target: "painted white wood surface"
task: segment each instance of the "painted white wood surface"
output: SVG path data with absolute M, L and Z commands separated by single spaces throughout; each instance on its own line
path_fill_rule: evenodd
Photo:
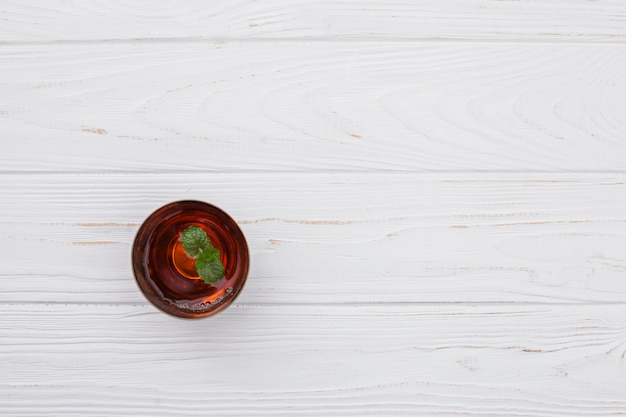
M 309 1 L 123 3 L 57 1 L 0 1 L 0 292 L 0 416 L 114 415 L 123 416 L 269 415 L 408 416 L 609 416 L 626 414 L 626 121 L 626 2 L 614 1 Z M 236 304 L 215 318 L 191 322 L 172 319 L 153 309 L 136 289 L 130 269 L 130 245 L 140 222 L 158 206 L 184 197 L 214 202 L 234 216 L 248 237 L 253 260 L 248 284 Z
M 240 224 L 250 244 L 252 278 L 238 301 L 264 304 L 412 302 L 626 302 L 626 174 L 438 174 L 344 173 L 324 174 L 240 173 L 236 174 L 1 175 L 0 242 L 5 257 L 0 284 L 0 302 L 79 302 L 137 303 L 143 300 L 132 279 L 129 254 L 135 233 L 147 215 L 168 202 L 186 199 L 208 200 L 228 211 Z
M 363 0 L 322 1 L 306 0 L 261 0 L 174 1 L 158 3 L 147 0 L 127 2 L 107 1 L 48 0 L 44 3 L 34 0 L 3 0 L 0 30 L 1 41 L 46 42 L 60 40 L 181 39 L 225 40 L 242 39 L 388 39 L 413 40 L 417 39 L 496 40 L 502 39 L 540 41 L 612 42 L 623 43 L 626 39 L 626 4 L 620 0 L 529 0 L 525 1 L 505 0 L 389 0 L 385 1 Z
M 624 357 L 626 349 L 626 305 L 591 306 L 517 305 L 475 306 L 451 305 L 291 306 L 259 306 L 237 305 L 208 321 L 190 322 L 169 318 L 146 306 L 83 305 L 31 305 L 0 305 L 0 327 L 4 333 L 0 345 L 5 383 L 0 388 L 4 414 L 13 416 L 114 415 L 164 416 L 183 415 L 257 416 L 262 415 L 351 416 L 374 415 L 423 416 L 607 416 L 624 414 L 626 393 Z
M 8 46 L 0 48 L 0 119 L 3 125 L 0 171 L 149 171 L 209 170 L 214 171 L 283 170 L 542 170 L 626 170 L 626 120 L 624 116 L 626 97 L 626 48 L 622 45 L 585 45 L 393 43 L 298 42 L 230 43 L 223 45 L 167 42 L 147 45 L 119 44 Z

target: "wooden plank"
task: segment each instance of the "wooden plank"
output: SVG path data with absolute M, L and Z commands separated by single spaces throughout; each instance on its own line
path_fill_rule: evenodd
M 626 111 L 626 50 L 620 46 L 594 45 L 543 45 L 320 43 L 189 45 L 164 45 L 26 46 L 1 48 L 0 97 L 0 171 L 26 171 L 209 170 L 213 171 L 272 170 L 545 170 L 626 170 L 626 125 L 623 116 Z
M 75 302 L 140 303 L 144 301 L 133 281 L 130 264 L 131 243 L 140 224 L 152 211 L 166 203 L 182 199 L 197 199 L 211 202 L 225 209 L 239 222 L 249 242 L 252 257 L 250 279 L 238 302 L 271 304 L 403 302 L 626 302 L 626 176 L 622 174 L 443 174 L 341 173 L 325 174 L 241 173 L 237 174 L 93 175 L 0 175 L 0 250 L 3 255 L 0 284 L 0 302 Z
M 46 42 L 54 40 L 93 40 L 162 38 L 223 39 L 293 38 L 372 39 L 486 39 L 559 40 L 623 42 L 626 36 L 626 4 L 618 0 L 587 1 L 579 0 L 530 1 L 448 0 L 435 2 L 424 0 L 396 0 L 381 2 L 370 0 L 328 1 L 296 0 L 288 2 L 276 0 L 254 1 L 171 1 L 163 5 L 156 5 L 152 2 L 115 2 L 52 0 L 43 4 L 34 0 L 22 1 L 3 1 L 0 29 L 0 39 L 6 42 Z
M 327 415 L 426 416 L 605 416 L 626 414 L 625 395 L 626 305 L 582 306 L 283 306 L 238 306 L 205 321 L 183 321 L 167 317 L 146 306 L 34 305 L 0 305 L 0 399 L 3 413 L 13 416 L 103 415 L 181 416 L 214 415 Z

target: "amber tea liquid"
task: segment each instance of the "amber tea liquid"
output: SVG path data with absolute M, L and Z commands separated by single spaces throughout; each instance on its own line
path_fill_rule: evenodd
M 192 201 L 182 201 L 165 206 L 153 213 L 140 229 L 135 242 L 133 265 L 137 281 L 147 298 L 158 307 L 171 314 L 181 317 L 201 317 L 212 314 L 222 309 L 231 302 L 240 290 L 247 276 L 248 264 L 248 254 L 247 245 L 241 231 L 233 220 L 222 211 L 205 203 Z M 190 226 L 198 226 L 206 232 L 213 246 L 220 251 L 220 257 L 225 269 L 225 278 L 214 284 L 208 284 L 199 277 L 195 269 L 195 260 L 187 255 L 180 240 L 181 232 Z

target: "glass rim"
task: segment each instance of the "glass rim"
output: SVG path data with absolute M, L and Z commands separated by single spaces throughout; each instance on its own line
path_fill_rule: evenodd
M 205 318 L 216 314 L 224 310 L 235 301 L 246 283 L 249 270 L 249 249 L 245 236 L 237 223 L 231 216 L 218 206 L 199 200 L 180 200 L 168 203 L 156 209 L 143 221 L 136 234 L 133 243 L 131 253 L 131 261 L 135 281 L 144 297 L 155 307 L 168 315 L 184 319 L 192 319 Z M 151 276 L 142 260 L 145 256 L 145 251 L 150 248 L 154 241 L 152 232 L 166 221 L 174 219 L 186 211 L 199 210 L 204 214 L 205 218 L 227 226 L 233 236 L 237 250 L 237 272 L 234 277 L 232 291 L 221 299 L 217 299 L 204 307 L 198 307 L 182 308 L 175 305 L 154 290 L 150 281 L 159 281 L 159 276 Z M 162 217 L 167 216 L 165 221 Z

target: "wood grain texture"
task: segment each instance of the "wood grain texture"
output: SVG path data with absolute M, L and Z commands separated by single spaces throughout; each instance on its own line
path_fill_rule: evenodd
M 366 43 L 276 43 L 209 45 L 72 45 L 48 47 L 26 46 L 0 48 L 0 91 L 0 171 L 129 171 L 372 170 L 542 170 L 626 170 L 626 123 L 623 116 L 626 111 L 626 48 L 607 45 L 526 45 Z
M 16 416 L 101 415 L 144 416 L 248 415 L 429 416 L 606 416 L 626 414 L 626 359 L 626 306 L 291 306 L 280 307 L 238 306 L 205 321 L 180 321 L 155 312 L 149 306 L 41 305 L 0 305 L 0 390 L 1 414 Z
M 408 302 L 626 302 L 626 176 L 622 174 L 441 174 L 344 173 L 324 174 L 242 173 L 238 174 L 92 175 L 0 175 L 0 251 L 3 255 L 0 284 L 0 302 L 58 302 L 135 303 L 144 301 L 132 278 L 130 259 L 132 239 L 142 221 L 162 204 L 182 199 L 197 199 L 212 202 L 229 212 L 241 225 L 251 248 L 251 274 L 239 302 L 264 304 Z
M 119 2 L 51 0 L 43 4 L 34 0 L 22 1 L 3 0 L 0 24 L 0 39 L 5 42 L 47 42 L 57 40 L 93 40 L 163 38 L 190 39 L 257 39 L 261 38 L 282 39 L 322 38 L 345 39 L 458 39 L 582 41 L 624 42 L 626 38 L 626 6 L 623 1 L 554 0 L 549 2 L 542 1 L 448 0 L 434 2 L 426 0 L 394 0 L 388 1 L 358 0 L 330 1 L 295 0 L 288 2 L 277 0 L 251 1 L 247 0 L 225 1 L 171 1 L 158 4 L 150 1 Z
M 0 416 L 281 416 L 606 417 L 626 414 L 626 1 L 367 0 L 141 1 L 0 0 Z M 221 315 L 202 321 L 181 321 L 162 314 L 144 300 L 134 282 L 129 261 L 132 241 L 141 222 L 157 207 L 178 199 L 200 199 L 221 206 L 237 220 L 249 240 L 252 262 L 248 284 L 237 302 Z

